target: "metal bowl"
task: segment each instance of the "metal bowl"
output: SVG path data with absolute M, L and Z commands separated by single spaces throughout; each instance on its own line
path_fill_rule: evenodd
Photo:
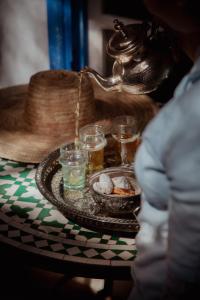
M 140 204 L 140 195 L 141 191 L 139 186 L 136 180 L 133 169 L 128 167 L 111 167 L 103 170 L 99 172 L 92 174 L 89 178 L 89 187 L 93 196 L 93 198 L 96 202 L 100 206 L 102 210 L 104 210 L 110 215 L 116 215 L 129 214 L 135 212 L 135 213 L 139 210 Z M 93 185 L 95 182 L 99 181 L 99 176 L 102 174 L 107 174 L 111 178 L 119 176 L 125 176 L 129 181 L 135 191 L 135 195 L 127 196 L 118 195 L 110 194 L 109 195 L 98 192 L 94 190 Z

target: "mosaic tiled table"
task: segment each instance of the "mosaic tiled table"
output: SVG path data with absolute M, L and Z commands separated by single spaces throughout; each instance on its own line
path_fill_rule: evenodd
M 112 274 L 116 277 L 130 276 L 130 267 L 136 255 L 135 240 L 130 238 L 126 238 L 103 234 L 83 228 L 67 219 L 41 195 L 36 186 L 35 181 L 35 176 L 36 166 L 32 164 L 26 164 L 0 159 L 0 242 L 22 251 L 35 255 L 41 259 L 50 258 L 54 265 L 59 264 L 66 268 L 70 265 L 74 270 L 79 264 L 79 270 L 83 270 L 81 276 L 88 275 L 86 270 L 93 270 L 97 278 Z

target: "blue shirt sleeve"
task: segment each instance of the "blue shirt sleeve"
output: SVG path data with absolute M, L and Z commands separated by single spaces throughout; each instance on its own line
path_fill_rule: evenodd
M 143 192 L 141 211 L 139 217 L 141 228 L 136 240 L 136 244 L 138 251 L 138 255 L 134 263 L 133 270 L 135 279 L 137 284 L 133 292 L 134 299 L 173 299 L 173 297 L 184 295 L 191 286 L 199 285 L 200 279 L 200 161 L 200 82 L 198 79 L 193 86 L 181 95 L 180 93 L 163 108 L 147 128 L 143 136 L 143 142 L 136 156 L 136 173 L 138 180 Z M 149 233 L 152 239 L 147 238 Z M 155 221 L 159 218 L 159 222 Z

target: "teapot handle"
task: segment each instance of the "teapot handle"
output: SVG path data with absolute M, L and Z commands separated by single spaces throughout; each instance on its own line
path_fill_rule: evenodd
M 153 21 L 149 22 L 145 21 L 144 23 L 143 21 L 143 26 L 146 33 L 146 37 L 147 36 L 149 40 L 151 40 L 155 38 L 156 38 L 158 32 L 159 26 L 160 25 L 158 25 Z
M 158 25 L 154 22 L 152 20 L 151 26 L 150 39 L 154 39 L 157 35 L 159 29 L 159 25 Z

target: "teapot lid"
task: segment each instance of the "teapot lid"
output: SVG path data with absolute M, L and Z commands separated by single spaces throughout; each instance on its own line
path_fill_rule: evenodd
M 130 24 L 125 26 L 122 22 L 120 22 L 116 19 L 112 22 L 116 25 L 114 25 L 115 33 L 111 37 L 108 43 L 107 47 L 107 51 L 109 55 L 114 57 L 119 56 L 122 54 L 130 54 L 134 52 L 139 50 L 139 49 L 143 44 L 145 37 L 146 39 L 145 28 L 144 23 L 136 24 Z

